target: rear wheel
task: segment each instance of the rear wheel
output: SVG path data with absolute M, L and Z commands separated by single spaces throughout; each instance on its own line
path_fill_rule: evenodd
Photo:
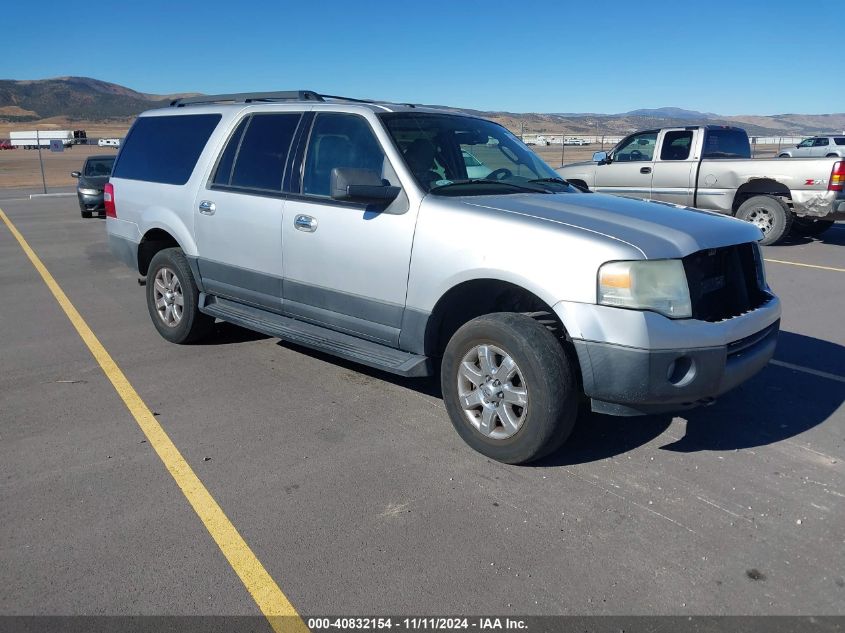
M 195 342 L 208 335 L 212 331 L 214 324 L 213 318 L 200 312 L 198 308 L 199 292 L 187 261 L 180 248 L 168 248 L 160 251 L 153 256 L 147 273 L 146 294 L 148 309 L 155 327 L 164 338 L 171 342 L 180 344 Z
M 563 347 L 550 330 L 530 317 L 514 313 L 497 313 L 478 317 L 459 328 L 446 346 L 441 369 L 441 385 L 445 404 L 454 427 L 463 440 L 477 451 L 495 460 L 512 464 L 524 463 L 543 457 L 558 448 L 570 434 L 576 420 L 579 400 L 572 364 Z
M 795 217 L 792 226 L 792 231 L 799 235 L 811 237 L 816 237 L 821 235 L 834 225 L 834 221 L 819 218 L 799 217 Z
M 792 211 L 782 199 L 765 195 L 759 195 L 746 200 L 739 208 L 736 213 L 737 218 L 753 223 L 764 233 L 760 244 L 765 245 L 775 244 L 788 234 L 792 223 L 793 217 Z
M 831 154 L 827 154 L 826 157 L 839 157 L 839 155 L 835 153 L 829 153 Z
M 788 158 L 791 156 L 788 154 L 781 154 L 780 153 L 779 158 Z

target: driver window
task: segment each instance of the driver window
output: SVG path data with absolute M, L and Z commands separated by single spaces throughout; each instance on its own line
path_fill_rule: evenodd
M 810 138 L 803 141 L 797 146 L 799 147 L 810 147 L 813 145 L 814 139 Z
M 657 131 L 633 135 L 624 141 L 620 145 L 614 152 L 613 162 L 633 162 L 652 161 L 657 139 Z

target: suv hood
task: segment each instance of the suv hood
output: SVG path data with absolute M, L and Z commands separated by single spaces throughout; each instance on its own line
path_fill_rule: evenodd
M 639 250 L 649 259 L 683 257 L 700 250 L 757 241 L 762 237 L 761 231 L 752 224 L 716 213 L 657 201 L 644 201 L 602 194 L 574 193 L 554 194 L 515 194 L 461 199 L 466 204 L 481 208 L 486 208 L 570 226 L 609 236 L 627 243 Z

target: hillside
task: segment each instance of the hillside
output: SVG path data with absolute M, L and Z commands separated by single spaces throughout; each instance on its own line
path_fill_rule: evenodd
M 618 114 L 574 113 L 519 113 L 464 110 L 496 120 L 516 132 L 620 135 L 639 129 L 669 126 L 683 126 L 699 124 L 740 125 L 752 135 L 809 135 L 825 132 L 842 133 L 845 128 L 845 113 L 808 115 L 800 114 L 725 116 L 672 107 L 651 108 Z M 0 122 L 13 125 L 30 122 L 44 124 L 66 121 L 69 125 L 76 121 L 128 124 L 130 119 L 144 110 L 165 105 L 170 99 L 195 93 L 172 95 L 146 94 L 115 84 L 85 77 L 60 77 L 46 80 L 0 80 Z

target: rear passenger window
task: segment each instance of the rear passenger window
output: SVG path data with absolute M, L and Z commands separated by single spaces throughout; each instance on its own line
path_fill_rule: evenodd
M 689 157 L 693 134 L 692 131 L 687 131 L 670 131 L 665 134 L 660 156 L 661 160 L 668 161 L 674 160 L 679 161 L 685 160 Z
M 314 122 L 308 146 L 303 183 L 303 193 L 322 196 L 330 196 L 330 182 L 332 169 L 337 167 L 362 168 L 374 170 L 385 180 L 392 184 L 398 184 L 395 175 L 367 121 L 360 116 L 348 114 L 318 114 Z
M 827 146 L 829 143 L 827 138 L 817 138 L 816 140 L 815 138 L 814 146 Z
M 221 119 L 219 114 L 152 116 L 138 118 L 129 133 L 120 152 L 113 171 L 113 177 L 167 184 L 182 185 L 187 182 L 211 134 Z
M 845 145 L 845 137 L 835 137 L 835 144 L 838 145 Z
M 256 114 L 251 116 L 247 123 L 237 150 L 229 184 L 234 187 L 275 191 L 281 190 L 284 167 L 292 140 L 302 113 L 273 114 Z M 229 150 L 228 145 L 220 162 Z M 230 140 L 229 146 L 235 141 L 234 137 Z

